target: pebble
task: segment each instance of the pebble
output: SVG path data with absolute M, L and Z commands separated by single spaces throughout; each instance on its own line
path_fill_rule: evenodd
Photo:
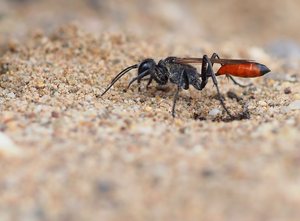
M 221 111 L 219 109 L 215 108 L 213 109 L 209 112 L 210 117 L 211 116 L 218 116 L 216 115 L 221 114 Z
M 258 105 L 262 107 L 266 107 L 268 105 L 264 100 L 263 102 L 262 100 L 258 102 Z
M 51 114 L 52 117 L 55 118 L 59 118 L 59 116 L 60 116 L 58 112 L 54 111 L 52 111 Z
M 205 149 L 203 146 L 204 145 L 198 144 L 194 146 L 190 149 L 190 153 L 192 154 L 196 154 L 203 153 Z
M 149 126 L 145 126 L 143 127 L 139 127 L 137 130 L 138 132 L 145 135 L 149 135 L 153 133 L 153 128 Z
M 13 99 L 17 96 L 12 92 L 11 92 L 7 94 L 7 97 Z
M 289 104 L 288 109 L 291 110 L 300 110 L 300 100 L 297 100 L 293 101 L 293 102 Z
M 114 189 L 114 183 L 108 180 L 99 180 L 96 184 L 97 188 L 99 192 L 99 193 L 104 194 L 106 194 L 113 191 Z
M 286 94 L 290 94 L 291 93 L 291 89 L 292 88 L 288 87 L 284 89 L 284 93 Z
M 153 111 L 152 107 L 148 106 L 146 106 L 145 109 L 146 112 L 152 112 Z
M 175 118 L 175 125 L 179 127 L 183 125 L 183 121 L 181 119 L 177 118 Z
M 6 156 L 20 156 L 22 153 L 21 149 L 17 146 L 14 143 L 8 136 L 1 132 L 0 133 L 0 157 L 1 155 Z
M 39 81 L 35 82 L 35 86 L 37 89 L 41 89 L 45 88 L 45 83 L 41 80 L 37 80 Z

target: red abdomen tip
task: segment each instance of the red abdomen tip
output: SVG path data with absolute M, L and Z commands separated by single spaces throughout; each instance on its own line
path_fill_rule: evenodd
M 250 78 L 262 76 L 267 73 L 270 72 L 270 69 L 265 66 L 265 65 L 257 63 L 252 62 L 252 63 L 232 64 L 226 64 L 220 67 L 220 68 L 216 74 L 217 75 L 230 75 L 239 77 Z

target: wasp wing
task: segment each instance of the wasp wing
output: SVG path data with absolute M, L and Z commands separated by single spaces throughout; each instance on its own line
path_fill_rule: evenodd
M 252 63 L 256 62 L 252 60 L 240 59 L 222 59 L 214 58 L 216 59 L 211 59 L 209 60 L 213 63 L 218 63 L 223 65 L 228 64 L 239 64 L 248 63 Z M 187 58 L 174 58 L 174 62 L 183 64 L 194 63 L 202 63 L 203 59 L 201 58 L 196 58 L 190 57 L 192 58 L 185 57 Z

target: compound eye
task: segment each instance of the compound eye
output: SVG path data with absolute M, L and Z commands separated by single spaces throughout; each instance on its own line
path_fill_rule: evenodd
M 154 69 L 156 65 L 156 64 L 153 59 L 148 59 L 144 60 L 139 66 L 138 71 L 139 74 L 145 71 L 150 69 Z

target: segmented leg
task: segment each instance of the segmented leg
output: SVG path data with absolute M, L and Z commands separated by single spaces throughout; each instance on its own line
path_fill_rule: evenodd
M 146 89 L 148 89 L 150 84 L 151 84 L 153 79 L 152 76 L 151 76 L 148 81 L 146 87 Z
M 209 74 L 207 70 L 208 66 L 207 68 L 207 63 L 205 63 L 204 59 L 203 62 L 201 69 L 201 81 L 202 79 L 200 90 L 202 90 L 206 85 L 208 81 L 208 78 L 211 77 L 210 72 Z M 218 54 L 214 53 L 213 53 L 211 57 L 211 59 L 216 59 L 216 58 L 220 59 L 219 58 Z M 211 63 L 211 65 L 212 67 L 214 63 Z
M 178 99 L 179 95 L 179 92 L 182 87 L 186 88 L 187 87 L 188 89 L 189 84 L 188 77 L 186 73 L 184 72 L 186 71 L 182 71 L 182 73 L 180 75 L 180 79 L 178 84 L 177 85 L 177 89 L 173 99 L 172 114 L 173 117 L 175 117 L 175 109 L 176 103 Z
M 238 86 L 243 88 L 248 87 L 253 85 L 254 84 L 250 83 L 246 85 L 242 84 L 238 82 L 230 75 L 226 75 L 226 77 L 228 77 L 235 85 L 239 85 Z
M 206 71 L 206 73 L 201 73 L 201 76 L 205 75 L 207 76 L 211 76 L 212 78 L 213 83 L 215 86 L 216 87 L 219 100 L 223 108 L 230 117 L 233 118 L 233 117 L 229 111 L 226 107 L 221 95 L 220 91 L 219 90 L 218 84 L 215 73 L 214 73 L 212 64 L 210 60 L 207 55 L 204 55 L 203 58 L 202 68 L 204 66 L 207 68 L 201 69 Z
M 136 77 L 133 78 L 129 83 L 126 89 L 124 90 L 127 91 L 128 90 L 132 83 L 134 83 L 136 81 L 140 82 L 142 78 L 148 75 L 149 75 L 149 71 L 147 70 L 143 72 Z
M 208 81 L 208 76 L 209 78 L 207 70 L 207 65 L 203 59 L 203 61 L 201 69 L 201 82 L 202 80 L 200 88 L 201 91 L 206 85 Z
M 211 59 L 220 59 L 219 55 L 217 53 L 213 53 L 211 57 Z M 213 65 L 215 63 L 212 63 L 212 67 Z M 223 65 L 222 63 L 221 65 Z

